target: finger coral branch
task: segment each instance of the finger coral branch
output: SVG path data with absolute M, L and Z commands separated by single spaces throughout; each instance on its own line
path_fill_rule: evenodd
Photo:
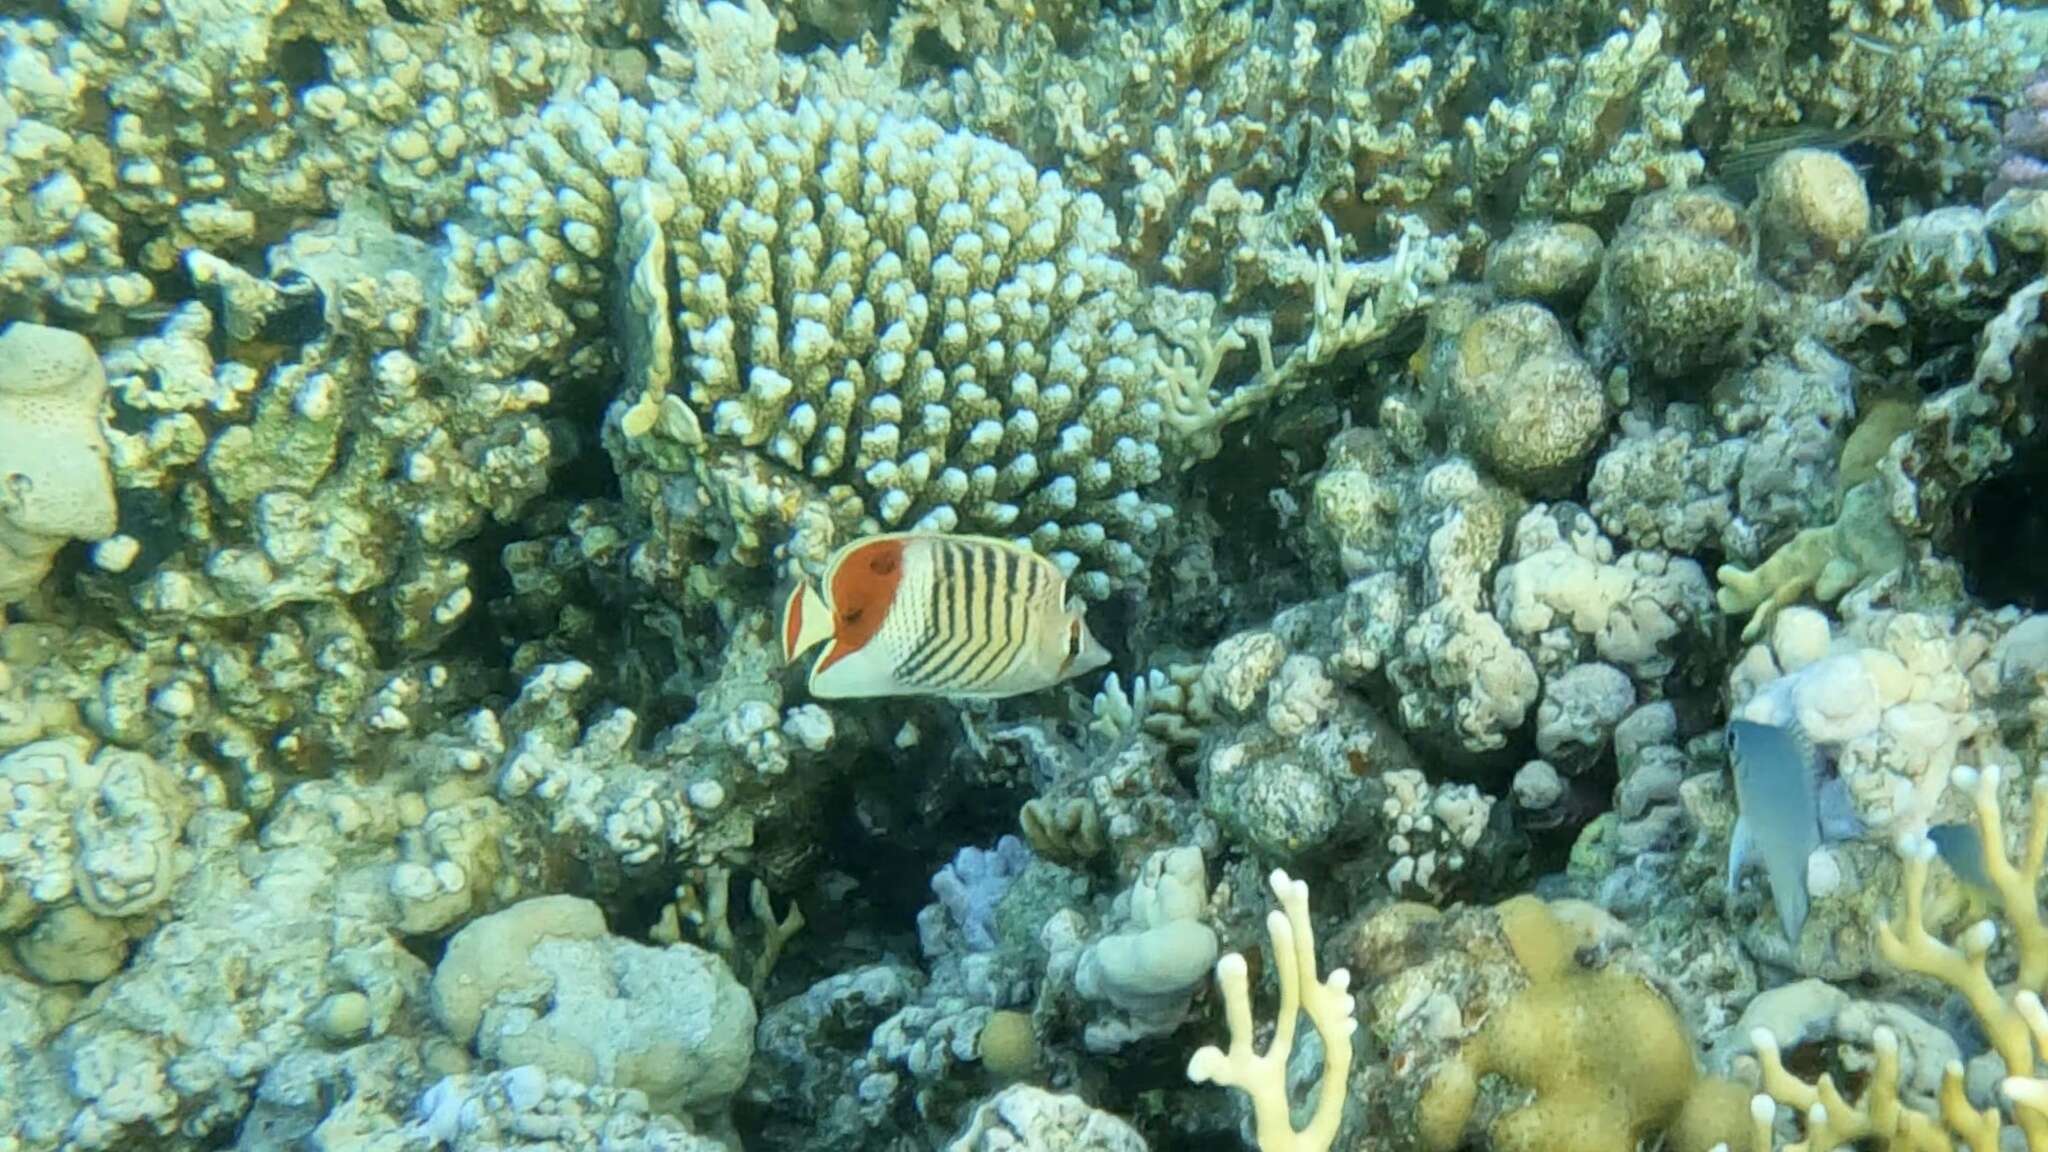
M 1335 969 L 1324 979 L 1318 979 L 1306 884 L 1275 869 L 1269 881 L 1282 909 L 1269 913 L 1267 925 L 1281 1000 L 1274 1035 L 1264 1054 L 1255 1051 L 1247 965 L 1239 953 L 1228 953 L 1217 962 L 1216 978 L 1223 997 L 1230 1040 L 1228 1050 L 1204 1045 L 1190 1060 L 1187 1073 L 1192 1081 L 1239 1088 L 1252 1100 L 1255 1134 L 1261 1152 L 1328 1152 L 1343 1118 L 1356 1018 L 1346 969 Z M 1314 1111 L 1305 1129 L 1294 1129 L 1288 1099 L 1286 1068 L 1293 1044 L 1297 1012 L 1305 1013 L 1323 1043 L 1324 1066 Z

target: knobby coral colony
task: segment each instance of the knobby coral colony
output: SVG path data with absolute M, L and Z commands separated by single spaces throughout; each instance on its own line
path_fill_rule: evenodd
M 2040 15 L 1980 2 L 1283 0 L 668 0 L 664 4 L 85 0 L 0 15 L 0 1149 L 1141 1149 L 1493 1151 L 2048 1146 L 2048 936 L 2036 891 L 2048 835 L 2048 627 L 2035 543 L 2047 293 Z M 1001 702 L 958 700 L 955 677 L 882 701 L 883 667 L 814 693 L 788 647 L 901 619 L 978 675 L 1027 647 L 1049 663 Z M 872 540 L 951 540 L 879 624 L 827 579 L 830 559 Z M 835 615 L 790 635 L 785 604 Z

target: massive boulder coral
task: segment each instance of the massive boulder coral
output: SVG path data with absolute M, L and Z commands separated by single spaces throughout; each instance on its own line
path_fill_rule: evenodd
M 1459 1146 L 1476 1119 L 1484 1118 L 1489 1147 L 1497 1152 L 1531 1152 L 1562 1147 L 1623 1152 L 1657 1131 L 1683 1152 L 1705 1152 L 1744 1130 L 1748 1100 L 1739 1085 L 1700 1077 L 1690 1036 L 1676 1008 L 1627 944 L 1626 929 L 1595 906 L 1520 896 L 1442 927 L 1425 919 L 1410 930 L 1466 935 L 1469 943 L 1435 973 L 1451 991 L 1433 991 L 1431 1011 L 1396 1013 L 1386 991 L 1375 994 L 1370 1009 L 1404 1049 L 1402 1063 L 1428 1061 L 1412 1108 L 1421 1148 L 1436 1152 Z M 1414 996 L 1426 969 L 1417 965 L 1394 980 L 1397 990 Z M 1390 918 L 1376 931 L 1362 925 L 1358 941 L 1379 943 L 1400 926 Z
M 1765 724 L 1796 725 L 1829 756 L 1851 808 L 1870 840 L 1888 842 L 1900 834 L 1918 834 L 1932 823 L 1953 769 L 1988 754 L 1975 738 L 1995 732 L 1996 720 L 1977 698 L 1995 672 L 1989 661 L 1998 630 L 1988 621 L 1966 618 L 1947 620 L 1924 613 L 1885 611 L 1851 613 L 1837 635 L 1819 611 L 1800 608 L 1780 613 L 1767 644 L 1752 646 L 1730 675 L 1735 715 Z
M 1493 577 L 1494 612 L 1508 633 L 1531 651 L 1540 671 L 1552 675 L 1595 658 L 1624 670 L 1645 692 L 1656 693 L 1687 651 L 1705 647 L 1714 608 L 1710 588 L 1696 561 L 1644 548 L 1620 554 L 1598 530 L 1591 516 L 1574 505 L 1534 506 L 1516 523 L 1510 559 Z
M 1190 846 L 1157 852 L 1147 860 L 1131 890 L 1117 901 L 1129 914 L 1126 926 L 1093 942 L 1081 953 L 1074 972 L 1075 987 L 1083 997 L 1105 1004 L 1101 1018 L 1087 1025 L 1086 1044 L 1091 1051 L 1115 1051 L 1146 1037 L 1170 1033 L 1184 1020 L 1192 997 L 1218 955 L 1216 932 L 1201 918 L 1209 898 L 1207 877 L 1200 851 Z
M 505 1067 L 530 1065 L 596 1085 L 639 1090 L 658 1113 L 720 1113 L 745 1078 L 756 1018 L 752 1000 L 720 959 L 680 942 L 661 950 L 611 936 L 598 906 L 570 895 L 534 898 L 473 921 L 454 934 L 433 976 L 431 1005 L 437 1021 L 460 1042 L 475 1045 L 478 1054 Z
M 1658 193 L 1635 201 L 1608 251 L 1591 304 L 1600 320 L 1595 360 L 1604 365 L 1616 353 L 1653 377 L 1676 377 L 1731 360 L 1742 360 L 1757 311 L 1759 290 L 1750 226 L 1740 204 L 1709 189 Z
M 1480 755 L 1505 746 L 1508 735 L 1522 724 L 1541 687 L 1534 664 L 1514 643 L 1488 608 L 1490 584 L 1523 503 L 1516 494 L 1491 480 L 1469 461 L 1454 457 L 1429 467 L 1411 465 L 1383 476 L 1383 463 L 1395 459 L 1382 433 L 1358 428 L 1332 438 L 1327 466 L 1316 481 L 1310 524 L 1337 552 L 1337 564 L 1352 580 L 1341 625 L 1336 666 L 1351 678 L 1382 673 L 1397 692 L 1397 719 L 1415 737 Z
M 1553 314 L 1538 303 L 1507 303 L 1470 315 L 1470 310 L 1444 301 L 1431 314 L 1434 347 L 1424 385 L 1441 406 L 1460 444 L 1505 481 L 1525 489 L 1550 492 L 1570 490 L 1579 468 L 1605 434 L 1610 409 L 1603 385 Z

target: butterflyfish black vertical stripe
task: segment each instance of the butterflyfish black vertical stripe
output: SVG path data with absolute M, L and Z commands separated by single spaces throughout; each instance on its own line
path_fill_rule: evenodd
M 1011 555 L 1005 550 L 985 545 L 976 550 L 984 577 L 984 594 L 982 598 L 985 610 L 977 628 L 979 643 L 961 671 L 962 685 L 977 688 L 986 684 L 1007 649 L 1008 615 L 1014 596 L 1009 580 Z
M 929 562 L 916 566 L 923 580 L 913 591 L 924 598 L 925 620 L 914 648 L 896 667 L 896 678 L 903 683 L 916 683 L 920 667 L 932 658 L 945 639 L 946 584 L 941 575 L 943 541 L 929 542 Z
M 1036 566 L 1035 557 L 1015 549 L 1005 549 L 1005 555 L 1010 561 L 1009 589 L 1010 595 L 1006 615 L 1007 633 L 1002 661 L 992 672 L 992 677 L 1005 673 L 1015 666 L 1029 641 L 1029 627 L 1033 617 L 1029 589 Z
M 979 566 L 979 550 L 960 545 L 955 547 L 953 574 L 957 592 L 957 609 L 952 615 L 952 633 L 946 653 L 926 671 L 927 680 L 933 687 L 956 688 L 968 663 L 973 657 L 981 632 L 976 620 L 986 593 L 986 584 Z
M 953 574 L 954 564 L 949 540 L 935 540 L 931 547 L 931 561 L 928 566 L 934 617 L 930 636 L 909 676 L 916 683 L 927 683 L 932 666 L 944 659 L 954 639 L 953 620 L 957 605 L 957 588 Z
M 965 640 L 963 625 L 972 594 L 959 550 L 949 539 L 936 542 L 935 589 L 942 597 L 944 604 L 934 644 L 911 674 L 915 681 L 923 686 L 944 688 L 946 678 L 945 669 L 955 658 Z
M 991 682 L 1012 664 L 1025 635 L 1025 618 L 1020 610 L 1026 602 L 1023 592 L 1028 567 L 1016 550 L 1009 548 L 996 549 L 1001 571 L 1002 600 L 993 621 L 995 641 L 990 659 L 976 678 L 983 684 Z

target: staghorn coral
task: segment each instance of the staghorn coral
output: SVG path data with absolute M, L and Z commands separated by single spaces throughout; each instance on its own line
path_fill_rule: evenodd
M 1179 286 L 1213 291 L 1232 306 L 1255 307 L 1268 289 L 1287 285 L 1271 276 L 1272 257 L 1313 236 L 1321 217 L 1366 240 L 1367 251 L 1425 234 L 1447 237 L 1474 254 L 1486 244 L 1491 213 L 1598 215 L 1623 196 L 1653 187 L 1687 185 L 1702 163 L 1682 142 L 1684 125 L 1701 96 L 1668 52 L 1658 16 L 1626 29 L 1602 20 L 1603 40 L 1549 55 L 1513 55 L 1495 92 L 1480 88 L 1500 44 L 1462 24 L 1433 28 L 1407 0 L 1376 0 L 1344 5 L 1283 4 L 1270 14 L 1204 0 L 1153 8 L 1125 20 L 1101 19 L 1074 52 L 1061 52 L 1050 34 L 1024 23 L 1006 29 L 997 51 L 926 85 L 923 101 L 941 115 L 1005 138 L 1116 204 L 1130 252 L 1157 260 Z
M 1917 186 L 1974 188 L 1990 167 L 1985 163 L 1996 143 L 1996 126 L 1982 95 L 2017 91 L 2025 41 L 2016 12 L 1998 4 L 1838 0 L 1819 6 L 1796 0 L 1684 0 L 1659 6 L 1665 51 L 1684 67 L 1703 95 L 1692 117 L 1693 138 L 1729 173 L 1753 172 L 1793 141 L 1850 139 L 1879 154 L 1879 168 Z M 1618 14 L 1607 0 L 1572 0 L 1562 5 L 1519 0 L 1483 0 L 1469 18 L 1482 33 L 1497 36 L 1521 57 L 1570 52 L 1604 32 Z

